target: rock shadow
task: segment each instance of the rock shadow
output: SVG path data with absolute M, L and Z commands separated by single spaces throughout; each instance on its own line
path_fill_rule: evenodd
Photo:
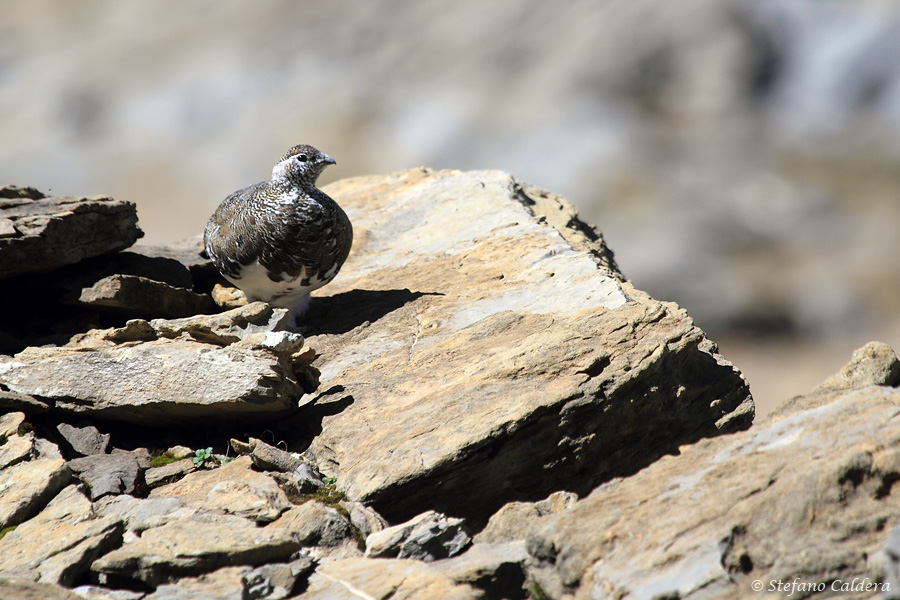
M 64 423 L 79 427 L 93 425 L 103 434 L 110 434 L 109 448 L 130 451 L 145 447 L 154 456 L 171 447 L 181 445 L 194 449 L 212 447 L 214 452 L 234 457 L 235 453 L 228 441 L 233 438 L 243 441 L 255 437 L 279 448 L 297 452 L 306 450 L 314 438 L 323 432 L 323 419 L 341 412 L 354 403 L 354 398 L 339 384 L 317 393 L 315 400 L 292 414 L 270 419 L 218 419 L 210 415 L 154 424 L 138 424 L 100 418 L 93 416 L 49 412 L 28 414 L 28 422 L 40 437 L 57 444 L 67 461 L 81 456 L 58 431 L 59 424 Z
M 288 445 L 290 452 L 303 452 L 307 450 L 315 437 L 322 434 L 324 417 L 337 415 L 355 402 L 354 396 L 346 393 L 343 386 L 337 385 L 317 394 L 315 401 L 301 408 L 300 413 L 269 429 L 282 438 Z
M 376 290 L 365 290 L 357 289 L 327 297 L 312 298 L 309 312 L 302 317 L 299 329 L 305 336 L 328 334 L 334 335 L 346 333 L 366 322 L 375 322 L 388 314 L 425 295 L 444 295 L 437 292 L 414 292 L 408 289 Z

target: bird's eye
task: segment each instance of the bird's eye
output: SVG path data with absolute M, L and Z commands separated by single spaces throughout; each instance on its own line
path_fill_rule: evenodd
M 308 156 L 305 154 L 298 154 L 296 157 L 297 160 L 301 162 L 307 162 L 308 160 Z

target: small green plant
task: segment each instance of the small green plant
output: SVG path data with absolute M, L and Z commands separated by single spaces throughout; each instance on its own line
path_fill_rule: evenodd
M 336 477 L 322 477 L 322 482 L 327 486 L 331 488 L 334 488 L 337 482 L 337 481 Z
M 204 449 L 197 449 L 193 458 L 193 462 L 196 467 L 200 468 L 204 466 L 206 462 L 212 459 L 212 446 Z

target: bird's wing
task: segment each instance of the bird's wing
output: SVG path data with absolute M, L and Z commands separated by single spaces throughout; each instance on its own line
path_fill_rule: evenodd
M 239 279 L 241 267 L 255 261 L 260 255 L 259 243 L 249 233 L 255 226 L 257 211 L 252 210 L 253 196 L 266 192 L 267 182 L 260 182 L 231 194 L 223 201 L 208 222 L 204 236 L 206 249 L 211 259 L 221 272 L 233 279 Z

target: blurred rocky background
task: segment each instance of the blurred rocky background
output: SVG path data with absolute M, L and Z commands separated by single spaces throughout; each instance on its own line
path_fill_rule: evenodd
M 0 182 L 35 186 L 54 195 L 102 194 L 137 203 L 146 244 L 167 243 L 199 233 L 216 205 L 230 192 L 267 177 L 276 159 L 295 142 L 312 143 L 338 159 L 321 183 L 355 175 L 390 172 L 421 165 L 437 168 L 498 169 L 569 198 L 603 232 L 623 271 L 641 290 L 680 303 L 749 379 L 761 415 L 782 399 L 809 389 L 843 364 L 852 350 L 872 338 L 900 346 L 900 5 L 882 0 L 613 0 L 568 3 L 392 0 L 318 3 L 291 2 L 231 3 L 208 0 L 139 2 L 41 0 L 0 2 Z

